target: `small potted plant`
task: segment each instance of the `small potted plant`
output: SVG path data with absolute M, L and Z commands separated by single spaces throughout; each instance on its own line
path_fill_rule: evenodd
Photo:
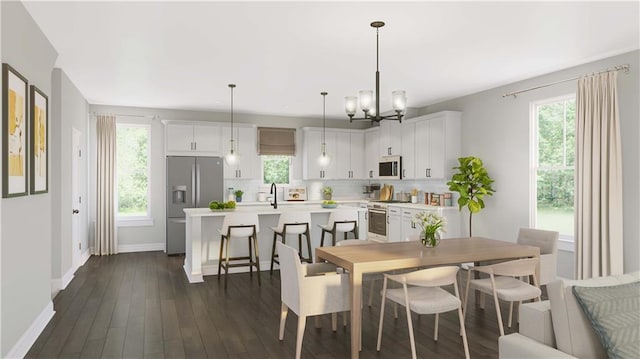
M 322 188 L 322 191 L 324 200 L 331 200 L 332 196 L 332 188 L 328 186 L 326 186 Z
M 234 193 L 236 198 L 236 202 L 241 202 L 242 200 L 242 195 L 245 193 L 241 190 L 236 190 Z
M 413 224 L 418 224 L 422 230 L 420 236 L 422 243 L 427 247 L 436 247 L 440 240 L 440 232 L 445 232 L 446 219 L 431 211 L 424 211 L 416 214 L 412 220 Z

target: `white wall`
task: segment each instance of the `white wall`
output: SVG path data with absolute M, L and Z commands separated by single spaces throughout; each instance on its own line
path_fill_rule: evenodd
M 15 198 L 2 199 L 1 236 L 2 267 L 0 284 L 2 298 L 0 311 L 2 326 L 0 342 L 1 349 L 0 356 L 5 357 L 34 325 L 37 320 L 52 314 L 51 291 L 51 195 L 56 189 L 49 187 L 49 193 Z M 2 61 L 8 63 L 51 98 L 51 73 L 58 54 L 27 12 L 21 2 L 9 2 L 3 1 L 1 18 L 2 36 L 1 40 L 2 54 Z M 57 125 L 50 120 L 49 128 Z
M 473 234 L 499 239 L 515 241 L 519 227 L 529 227 L 529 192 L 529 107 L 531 102 L 576 92 L 576 85 L 574 81 L 520 94 L 515 98 L 502 98 L 503 93 L 574 77 L 626 63 L 631 64 L 629 74 L 619 73 L 618 84 L 621 135 L 622 139 L 624 212 L 624 271 L 628 272 L 640 269 L 640 262 L 637 258 L 640 251 L 640 186 L 640 149 L 638 140 L 640 133 L 639 88 L 640 50 L 624 54 L 478 93 L 429 106 L 420 110 L 421 115 L 446 110 L 463 111 L 462 137 L 463 143 L 462 153 L 466 156 L 471 155 L 480 157 L 484 162 L 490 174 L 495 180 L 495 195 L 486 199 L 487 208 L 474 217 Z M 573 278 L 573 252 L 566 252 L 559 255 L 559 276 Z

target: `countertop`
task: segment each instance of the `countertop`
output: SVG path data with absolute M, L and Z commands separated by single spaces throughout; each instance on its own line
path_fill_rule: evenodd
M 185 215 L 193 217 L 224 216 L 229 213 L 239 212 L 250 213 L 255 213 L 259 215 L 273 215 L 288 212 L 299 211 L 303 210 L 312 213 L 327 213 L 342 209 L 354 209 L 360 211 L 366 211 L 366 208 L 362 208 L 351 206 L 339 206 L 336 208 L 322 208 L 319 203 L 315 204 L 309 204 L 305 202 L 304 204 L 300 203 L 293 205 L 282 205 L 278 202 L 278 208 L 276 209 L 269 205 L 247 205 L 237 206 L 235 210 L 221 210 L 213 211 L 208 208 L 190 208 L 184 209 Z

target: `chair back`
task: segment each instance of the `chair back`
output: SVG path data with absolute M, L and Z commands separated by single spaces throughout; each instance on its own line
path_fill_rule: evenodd
M 358 210 L 337 210 L 330 213 L 327 229 L 333 229 L 335 224 L 336 232 L 348 232 L 354 230 L 358 219 Z M 335 223 L 338 222 L 346 222 L 348 221 L 351 223 Z
M 526 276 L 535 274 L 536 267 L 538 264 L 538 258 L 526 258 L 524 259 L 520 259 L 504 262 L 493 264 L 485 267 L 491 269 L 491 272 L 495 275 L 499 275 L 517 277 Z
M 412 285 L 426 287 L 437 287 L 447 285 L 455 284 L 459 267 L 455 266 L 445 266 L 441 267 L 437 267 L 420 270 L 405 274 L 404 273 L 405 280 L 408 285 Z
M 278 224 L 276 228 L 277 232 L 281 233 L 284 229 L 285 224 L 288 224 L 286 227 L 286 234 L 299 234 L 306 233 L 308 226 L 311 222 L 311 216 L 309 212 L 301 211 L 296 211 L 294 212 L 287 212 L 281 213 L 279 219 Z M 302 225 L 289 225 L 295 223 L 299 223 Z
M 300 285 L 303 274 L 302 264 L 301 264 L 298 253 L 295 249 L 280 242 L 277 242 L 276 245 L 280 263 L 281 289 L 281 301 L 297 313 L 299 313 L 300 303 Z
M 559 232 L 529 228 L 520 228 L 518 235 L 517 242 L 518 244 L 534 246 L 540 248 L 540 255 L 550 254 L 557 255 L 557 244 L 559 236 Z
M 375 243 L 369 240 L 353 239 L 346 239 L 348 240 L 343 240 L 336 243 L 336 246 L 348 246 L 367 245 Z
M 229 227 L 238 226 L 255 226 L 255 233 L 259 233 L 259 224 L 258 215 L 255 213 L 240 213 L 236 212 L 227 214 L 224 218 L 222 227 L 220 233 L 224 235 L 228 235 L 234 237 L 248 237 L 254 235 L 254 227 L 235 228 L 231 228 L 231 232 Z

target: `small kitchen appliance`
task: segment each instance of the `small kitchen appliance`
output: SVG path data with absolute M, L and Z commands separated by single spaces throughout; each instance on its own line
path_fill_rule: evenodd
M 368 184 L 370 185 L 365 185 L 363 188 L 363 194 L 367 195 L 366 196 L 366 199 L 370 200 L 374 200 L 379 198 L 380 192 L 380 184 Z
M 285 188 L 284 195 L 285 200 L 290 201 L 306 201 L 307 199 L 307 191 L 306 187 L 287 187 L 289 188 Z

